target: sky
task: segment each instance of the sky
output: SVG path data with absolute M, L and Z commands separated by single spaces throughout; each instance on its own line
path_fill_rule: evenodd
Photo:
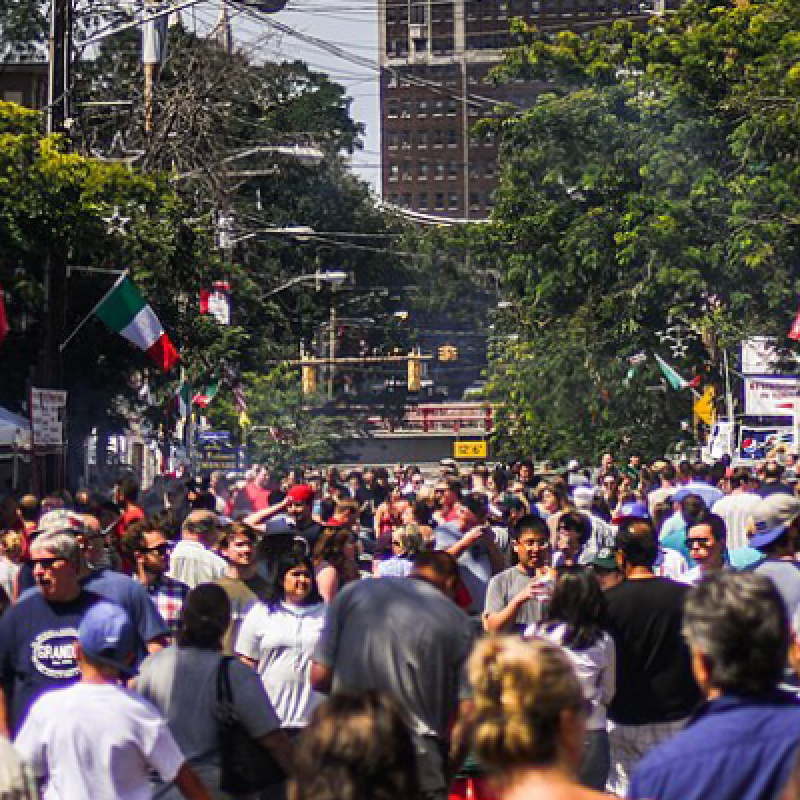
M 324 41 L 358 61 L 369 61 L 373 67 L 342 58 L 289 34 L 276 32 L 267 22 L 261 23 L 250 13 L 243 13 L 235 8 L 228 10 L 233 22 L 235 46 L 249 52 L 257 60 L 303 60 L 313 69 L 326 73 L 335 81 L 343 85 L 352 101 L 351 116 L 366 127 L 363 150 L 355 152 L 352 161 L 353 169 L 378 191 L 380 182 L 380 149 L 378 42 L 378 0 L 289 0 L 285 10 L 267 17 L 295 31 Z M 220 11 L 219 1 L 197 5 L 194 16 L 198 29 L 216 21 Z M 183 11 L 183 23 L 189 27 L 193 21 L 192 10 Z

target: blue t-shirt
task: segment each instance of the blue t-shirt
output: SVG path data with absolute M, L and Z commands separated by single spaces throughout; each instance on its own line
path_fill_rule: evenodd
M 17 732 L 32 705 L 41 694 L 51 689 L 62 688 L 76 682 L 80 677 L 74 647 L 80 623 L 88 609 L 102 598 L 98 595 L 84 590 L 75 600 L 65 603 L 49 603 L 37 587 L 22 594 L 0 619 L 0 681 L 7 696 L 12 734 Z
M 628 792 L 628 798 L 673 800 L 776 800 L 784 789 L 794 763 L 800 738 L 800 703 L 789 693 L 777 691 L 765 696 L 753 697 L 723 696 L 706 704 L 684 730 L 650 752 L 635 768 Z
M 137 633 L 137 646 L 134 666 L 138 666 L 148 654 L 146 644 L 155 638 L 169 636 L 169 630 L 145 587 L 124 574 L 106 569 L 97 569 L 81 582 L 84 588 L 123 608 L 130 618 Z

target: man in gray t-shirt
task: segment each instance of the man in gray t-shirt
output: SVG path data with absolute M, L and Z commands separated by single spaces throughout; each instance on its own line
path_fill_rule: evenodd
M 442 590 L 421 577 L 388 577 L 351 583 L 338 593 L 328 610 L 325 626 L 313 656 L 311 684 L 317 691 L 378 689 L 390 693 L 404 712 L 415 740 L 422 790 L 431 795 L 445 797 L 447 781 L 446 755 L 449 727 L 457 712 L 459 702 L 467 693 L 465 666 L 473 641 L 473 629 L 469 619 Z M 442 553 L 427 553 L 421 559 L 434 561 Z M 420 574 L 421 561 L 415 565 L 415 574 Z
M 763 574 L 771 579 L 786 603 L 789 619 L 792 619 L 800 607 L 800 566 L 795 560 L 795 555 L 800 547 L 800 499 L 784 493 L 776 493 L 763 498 L 753 511 L 750 546 L 764 553 L 766 558 L 752 567 L 753 571 Z
M 517 564 L 494 576 L 488 584 L 482 621 L 485 630 L 492 633 L 507 632 L 520 632 L 529 625 L 542 620 L 553 583 L 553 572 L 550 566 L 551 560 L 550 537 L 547 525 L 539 516 L 529 515 L 520 519 L 512 532 L 513 548 L 518 560 Z

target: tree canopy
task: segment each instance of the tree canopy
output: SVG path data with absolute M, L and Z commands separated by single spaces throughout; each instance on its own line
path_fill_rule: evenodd
M 661 454 L 691 413 L 689 396 L 645 391 L 659 376 L 652 360 L 627 383 L 628 358 L 639 353 L 670 355 L 658 332 L 679 324 L 685 329 L 691 347 L 676 367 L 690 375 L 696 370 L 719 382 L 720 353 L 751 333 L 776 336 L 783 345 L 800 296 L 800 271 L 798 267 L 800 87 L 797 55 L 800 38 L 800 8 L 789 0 L 765 0 L 748 4 L 693 0 L 676 13 L 655 17 L 644 31 L 622 22 L 581 37 L 567 32 L 554 35 L 515 23 L 522 45 L 511 50 L 493 77 L 499 81 L 521 78 L 543 82 L 547 87 L 530 109 L 507 111 L 495 122 L 502 136 L 502 174 L 492 225 L 474 232 L 474 248 L 499 260 L 508 305 L 498 336 L 490 383 L 496 400 L 505 405 L 498 440 L 506 449 L 557 457 L 595 454 L 604 447 L 639 448 Z

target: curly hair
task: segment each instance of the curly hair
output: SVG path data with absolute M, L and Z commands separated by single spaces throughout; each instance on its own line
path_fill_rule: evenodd
M 468 675 L 474 694 L 474 708 L 470 722 L 472 747 L 479 760 L 490 770 L 503 772 L 520 767 L 537 767 L 553 765 L 559 760 L 559 736 L 562 712 L 566 710 L 582 710 L 585 706 L 583 691 L 567 655 L 562 648 L 541 639 L 526 641 L 510 635 L 483 638 L 475 648 L 468 662 Z

